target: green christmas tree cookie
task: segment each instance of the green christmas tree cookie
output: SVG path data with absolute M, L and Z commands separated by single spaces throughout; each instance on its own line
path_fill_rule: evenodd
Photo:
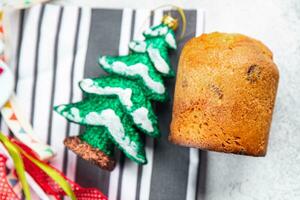
M 177 26 L 177 20 L 167 16 L 165 21 L 160 25 L 150 28 L 143 33 L 145 37 L 145 41 L 134 41 L 129 44 L 130 54 L 125 56 L 103 56 L 99 58 L 100 67 L 104 69 L 110 76 L 82 80 L 78 85 L 84 93 L 83 101 L 56 106 L 54 110 L 71 122 L 77 123 L 85 127 L 85 131 L 78 136 L 66 138 L 64 142 L 66 146 L 84 159 L 93 163 L 106 170 L 111 170 L 115 167 L 115 162 L 113 157 L 114 147 L 118 147 L 126 156 L 139 164 L 146 164 L 147 160 L 145 154 L 144 145 L 139 134 L 144 133 L 151 137 L 158 137 L 160 134 L 158 126 L 157 118 L 152 108 L 150 101 L 166 101 L 167 97 L 167 93 L 163 81 L 163 77 L 171 77 L 175 75 L 170 65 L 168 54 L 168 49 L 176 49 L 176 42 L 174 32 Z

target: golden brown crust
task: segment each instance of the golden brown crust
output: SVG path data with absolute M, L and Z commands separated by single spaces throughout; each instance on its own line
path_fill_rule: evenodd
M 64 140 L 64 145 L 75 153 L 77 154 L 84 159 L 91 162 L 96 165 L 105 170 L 112 171 L 114 168 L 116 163 L 114 159 L 108 156 L 103 152 L 98 149 L 94 148 L 85 142 L 83 141 L 78 137 L 69 137 Z
M 176 81 L 171 132 L 169 138 L 173 143 L 181 145 L 215 151 L 226 152 L 256 156 L 264 156 L 266 152 L 268 138 L 274 104 L 277 88 L 279 76 L 278 70 L 272 59 L 272 52 L 264 45 L 260 42 L 240 34 L 210 33 L 190 40 L 185 46 L 182 52 L 179 63 Z

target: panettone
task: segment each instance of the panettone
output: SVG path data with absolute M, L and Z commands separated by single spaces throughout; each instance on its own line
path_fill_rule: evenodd
M 175 144 L 207 150 L 256 156 L 264 156 L 266 152 L 270 127 L 279 77 L 279 73 L 277 68 L 272 59 L 272 52 L 263 44 L 256 40 L 240 34 L 216 33 L 204 34 L 199 37 L 191 39 L 185 46 L 182 52 L 179 63 L 176 83 L 171 128 L 171 132 L 169 138 Z

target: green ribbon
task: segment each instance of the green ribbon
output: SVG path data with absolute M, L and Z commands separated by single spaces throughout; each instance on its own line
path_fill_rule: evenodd
M 72 200 L 76 200 L 76 197 L 70 185 L 61 175 L 61 174 L 51 167 L 28 154 L 23 150 L 15 144 L 10 141 L 4 134 L 0 132 L 0 140 L 6 148 L 12 158 L 19 178 L 22 185 L 26 200 L 31 200 L 30 191 L 29 186 L 26 180 L 25 174 L 25 170 L 23 161 L 21 155 L 23 155 L 27 158 L 37 166 L 56 182 L 64 191 L 70 198 Z
M 23 190 L 25 195 L 26 200 L 31 200 L 31 198 L 29 186 L 26 180 L 25 173 L 24 165 L 23 161 L 21 157 L 21 154 L 18 148 L 1 132 L 0 133 L 0 140 L 6 148 L 8 152 L 12 158 L 15 165 L 15 168 L 19 178 L 22 185 Z

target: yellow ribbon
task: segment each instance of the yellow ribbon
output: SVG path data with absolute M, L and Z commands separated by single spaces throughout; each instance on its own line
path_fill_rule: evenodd
M 22 185 L 24 191 L 25 197 L 27 200 L 31 200 L 29 186 L 26 180 L 25 175 L 24 165 L 22 160 L 21 158 L 21 154 L 22 154 L 37 166 L 56 182 L 64 191 L 70 198 L 72 200 L 76 200 L 76 197 L 69 183 L 55 170 L 44 163 L 36 159 L 27 153 L 9 140 L 4 134 L 0 132 L 0 140 L 4 145 L 7 149 L 14 162 L 17 173 Z
M 34 158 L 25 152 L 26 151 L 21 150 L 23 155 L 36 165 L 50 177 L 57 183 L 72 200 L 76 200 L 76 197 L 71 187 L 67 181 L 62 177 L 60 173 L 59 173 L 55 170 L 44 163 Z
M 22 185 L 23 190 L 25 195 L 26 200 L 31 200 L 30 191 L 29 186 L 26 180 L 24 166 L 23 160 L 21 159 L 21 155 L 19 150 L 18 147 L 11 142 L 4 134 L 0 132 L 0 140 L 6 148 L 8 152 L 12 158 L 15 165 L 15 168 L 19 178 Z

